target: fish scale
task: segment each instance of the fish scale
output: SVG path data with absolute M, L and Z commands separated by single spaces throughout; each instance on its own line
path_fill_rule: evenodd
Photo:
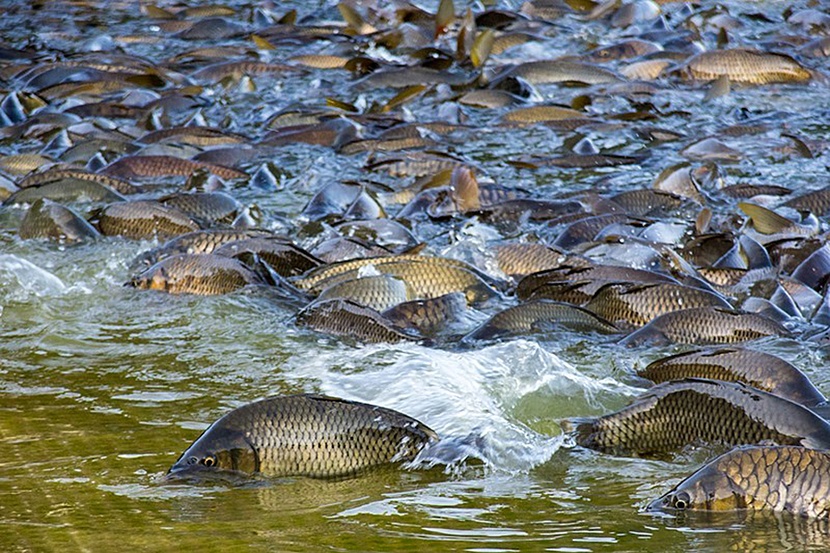
M 46 199 L 39 199 L 32 204 L 21 222 L 18 233 L 22 239 L 35 238 L 47 238 L 70 242 L 81 241 L 99 236 L 98 231 L 78 214 L 66 207 Z
M 689 59 L 687 66 L 692 78 L 703 80 L 714 80 L 722 76 L 727 76 L 731 81 L 759 84 L 764 84 L 776 82 L 795 82 L 806 81 L 811 78 L 810 73 L 793 59 L 788 56 L 744 49 L 710 51 L 698 54 Z
M 738 509 L 748 509 L 758 511 L 788 512 L 807 517 L 827 517 L 830 512 L 830 452 L 794 446 L 749 446 L 736 448 L 716 458 L 678 484 L 670 491 L 647 505 L 647 510 L 671 512 L 686 510 L 722 511 Z
M 159 202 L 147 200 L 137 200 L 112 203 L 101 210 L 97 217 L 97 226 L 103 235 L 119 235 L 134 239 L 150 239 L 156 237 L 163 239 L 171 238 L 178 235 L 199 230 L 199 225 L 178 209 L 165 206 Z
M 379 311 L 388 309 L 398 304 L 412 299 L 409 295 L 406 283 L 400 279 L 386 274 L 369 276 L 346 280 L 325 288 L 319 295 L 319 299 L 327 299 L 340 298 L 347 299 Z
M 437 433 L 418 421 L 398 412 L 378 406 L 313 394 L 269 398 L 240 407 L 216 421 L 187 449 L 169 471 L 173 474 L 195 467 L 205 468 L 205 458 L 210 458 L 207 467 L 261 473 L 268 476 L 304 476 L 322 478 L 349 476 L 380 465 L 413 460 L 424 447 L 438 440 Z
M 402 329 L 397 327 L 383 317 L 378 311 L 346 299 L 336 298 L 315 301 L 299 312 L 296 316 L 297 323 L 319 331 L 352 338 L 367 343 L 392 343 L 417 340 L 417 336 L 405 333 Z
M 638 376 L 658 383 L 692 377 L 743 382 L 761 390 L 767 391 L 807 406 L 812 406 L 826 402 L 825 398 L 802 372 L 786 361 L 768 353 L 739 348 L 722 348 L 692 351 L 656 360 L 637 372 Z
M 696 344 L 726 344 L 743 342 L 769 336 L 789 336 L 790 332 L 777 322 L 757 314 L 716 307 L 697 307 L 668 312 L 655 318 L 650 322 L 624 339 L 621 343 L 628 346 L 637 346 L 645 344 L 677 343 Z
M 522 335 L 538 331 L 550 325 L 558 325 L 583 330 L 607 333 L 615 333 L 619 330 L 610 323 L 588 310 L 566 303 L 542 299 L 526 302 L 506 309 L 496 314 L 476 329 L 467 335 L 467 339 L 478 339 L 482 340 L 514 335 Z
M 419 300 L 415 300 L 401 303 L 383 312 L 383 316 L 392 323 L 402 328 L 412 328 L 425 335 L 433 334 L 465 312 L 467 305 L 465 295 L 459 292 L 455 292 L 434 298 Z
M 410 255 L 356 259 L 328 265 L 313 270 L 295 283 L 298 287 L 311 293 L 319 293 L 326 287 L 357 277 L 360 270 L 371 265 L 380 273 L 392 275 L 404 280 L 409 288 L 412 298 L 431 298 L 458 291 L 464 292 L 469 302 L 482 301 L 497 295 L 496 291 L 483 279 L 473 267 L 461 261 L 445 258 Z
M 753 444 L 767 440 L 783 445 L 800 445 L 817 448 L 830 447 L 830 424 L 807 408 L 788 400 L 743 384 L 701 379 L 689 379 L 660 384 L 618 412 L 600 417 L 584 419 L 570 419 L 563 422 L 563 430 L 576 433 L 576 440 L 579 445 L 600 451 L 619 455 L 660 456 L 700 442 L 727 445 Z
M 708 291 L 678 284 L 664 283 L 645 285 L 616 284 L 612 283 L 600 289 L 587 304 L 586 308 L 613 323 L 622 320 L 634 326 L 643 326 L 659 315 L 687 308 L 713 306 L 729 309 L 731 305 L 723 297 Z
M 177 193 L 168 195 L 159 199 L 160 203 L 178 209 L 194 219 L 212 224 L 231 224 L 241 208 L 241 204 L 228 194 L 217 192 L 197 193 Z
M 183 254 L 166 258 L 147 269 L 131 280 L 128 284 L 141 289 L 161 290 L 176 294 L 185 293 L 203 295 L 218 295 L 232 292 L 249 284 L 259 284 L 263 282 L 259 276 L 237 260 L 212 254 Z

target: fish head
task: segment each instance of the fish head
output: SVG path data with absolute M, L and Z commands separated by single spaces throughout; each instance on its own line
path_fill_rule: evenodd
M 652 512 L 675 513 L 686 511 L 731 511 L 747 507 L 747 498 L 744 492 L 738 488 L 730 477 L 723 472 L 707 466 L 683 481 L 670 491 L 647 505 L 646 511 Z
M 194 473 L 205 471 L 233 471 L 251 474 L 259 472 L 260 463 L 257 451 L 244 432 L 235 428 L 221 424 L 221 419 L 205 431 L 180 457 L 168 471 L 168 475 Z

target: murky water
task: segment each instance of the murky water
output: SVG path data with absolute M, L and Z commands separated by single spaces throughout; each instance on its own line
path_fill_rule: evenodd
M 785 516 L 657 517 L 639 511 L 711 456 L 711 451 L 692 451 L 671 462 L 617 458 L 575 448 L 560 434 L 558 419 L 603 413 L 619 408 L 640 392 L 631 370 L 680 348 L 625 350 L 603 336 L 562 331 L 470 349 L 446 349 L 415 345 L 360 346 L 294 327 L 293 308 L 264 291 L 247 291 L 219 297 L 174 296 L 124 287 L 134 256 L 156 244 L 111 238 L 71 247 L 16 236 L 24 207 L 2 207 L 0 218 L 0 549 L 6 551 L 219 550 L 332 551 L 621 551 L 828 550 L 830 537 L 822 526 Z M 157 481 L 203 428 L 230 409 L 267 395 L 303 392 L 323 393 L 385 406 L 417 418 L 444 436 L 484 435 L 489 446 L 488 463 L 417 471 L 391 470 L 334 482 L 298 478 L 239 487 L 219 483 L 162 485 Z M 826 186 L 830 99 L 826 83 L 734 88 L 729 95 L 701 106 L 704 89 L 666 85 L 650 99 L 660 126 L 701 138 L 733 124 L 762 122 L 773 130 L 727 140 L 744 158 L 719 168 L 726 182 L 764 182 L 804 190 Z M 540 126 L 507 129 L 496 124 L 504 110 L 462 109 L 467 129 L 442 139 L 444 150 L 477 163 L 495 182 L 523 187 L 542 197 L 573 191 L 613 192 L 648 187 L 661 170 L 682 161 L 677 143 L 649 147 L 635 140 L 630 124 L 592 129 L 590 137 L 598 147 L 622 154 L 650 153 L 644 164 L 620 168 L 522 170 L 502 161 L 531 153 L 547 155 L 560 148 L 569 134 Z M 170 39 L 132 3 L 53 2 L 39 8 L 1 1 L 3 42 L 20 48 L 30 39 L 65 52 L 122 49 L 157 62 L 200 44 Z M 295 102 L 320 107 L 330 95 L 359 105 L 391 96 L 388 91 L 358 92 L 346 85 L 345 72 L 311 71 L 296 75 L 254 77 L 255 91 L 232 84 L 207 88 L 213 102 L 201 111 L 206 121 L 251 136 L 263 136 L 265 120 Z M 251 174 L 265 161 L 280 171 L 276 192 L 242 186 L 232 192 L 242 203 L 258 205 L 271 229 L 286 229 L 321 185 L 332 180 L 366 179 L 365 156 L 341 156 L 324 147 L 298 144 L 267 150 L 242 168 Z M 417 224 L 416 233 L 434 252 L 492 268 L 491 242 L 523 233 L 474 221 Z M 610 44 L 629 31 L 571 17 L 560 32 L 494 57 L 499 64 L 584 51 L 587 43 Z M 780 20 L 788 2 L 727 3 L 729 11 L 744 22 L 732 38 L 751 44 L 801 30 Z M 781 356 L 805 371 L 824 393 L 830 393 L 824 348 L 794 339 L 766 339 L 753 346 Z M 448 90 L 406 105 L 409 118 L 429 121 L 457 113 Z M 341 21 L 334 3 L 273 5 L 279 15 L 292 7 L 315 20 Z M 597 94 L 590 109 L 606 115 L 632 111 L 627 99 Z M 259 54 L 273 61 L 320 50 L 311 40 Z M 540 86 L 544 98 L 567 104 L 585 91 L 581 88 Z M 793 154 L 779 132 L 793 132 L 815 149 L 812 160 Z M 4 140 L 1 154 L 39 152 L 41 143 Z M 249 23 L 255 4 L 229 3 Z M 717 34 L 709 28 L 700 40 L 712 48 Z M 687 8 L 664 6 L 672 22 Z M 828 70 L 826 58 L 809 60 L 811 68 Z M 368 179 L 395 185 L 394 178 L 372 173 Z M 250 46 L 243 37 L 223 42 Z M 735 209 L 715 202 L 715 211 Z

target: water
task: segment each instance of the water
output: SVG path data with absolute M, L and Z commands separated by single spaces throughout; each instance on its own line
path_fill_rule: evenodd
M 618 410 L 640 392 L 631 370 L 680 348 L 623 350 L 607 337 L 563 331 L 465 350 L 447 350 L 418 345 L 358 346 L 294 327 L 293 309 L 267 293 L 245 291 L 221 297 L 172 296 L 122 287 L 134 256 L 156 244 L 109 238 L 78 246 L 19 240 L 16 231 L 24 209 L 4 206 L 0 213 L 0 549 L 7 551 L 211 550 L 557 552 L 828 549 L 830 537 L 819 525 L 787 517 L 727 515 L 710 519 L 653 516 L 640 510 L 711 456 L 711 451 L 688 451 L 671 462 L 617 458 L 575 448 L 560 434 L 559 419 Z M 426 470 L 390 470 L 334 482 L 295 478 L 237 487 L 221 483 L 161 485 L 160 477 L 205 427 L 232 408 L 271 394 L 318 392 L 385 406 L 415 417 L 445 436 L 482 435 L 488 445 L 486 462 Z M 703 89 L 670 86 L 651 99 L 661 113 L 656 124 L 698 138 L 727 126 L 759 119 L 772 125 L 769 133 L 723 139 L 745 154 L 741 161 L 719 167 L 725 182 L 768 182 L 805 190 L 826 185 L 829 96 L 824 82 L 805 86 L 736 87 L 730 95 L 702 106 Z M 511 130 L 497 125 L 503 110 L 463 110 L 470 130 L 451 134 L 444 143 L 447 152 L 475 161 L 495 182 L 520 186 L 542 197 L 570 191 L 619 192 L 648 186 L 663 169 L 681 161 L 678 143 L 643 147 L 629 127 L 594 129 L 588 135 L 598 146 L 623 154 L 651 151 L 644 165 L 625 168 L 521 170 L 501 160 L 558 151 L 568 134 L 539 126 Z M 9 13 L 0 25 L 9 43 L 20 46 L 34 33 L 50 47 L 73 51 L 129 44 L 128 51 L 155 61 L 196 46 L 167 38 L 129 2 L 95 12 L 84 1 L 68 5 L 69 18 L 53 7 L 38 11 L 3 1 Z M 277 192 L 241 187 L 233 195 L 265 212 L 267 226 L 286 229 L 321 185 L 332 180 L 368 179 L 396 186 L 396 178 L 364 172 L 365 156 L 342 157 L 321 146 L 294 145 L 265 151 L 245 168 L 250 174 L 264 161 L 281 171 Z M 256 138 L 264 133 L 264 121 L 295 101 L 318 106 L 331 95 L 363 106 L 390 93 L 359 93 L 335 83 L 344 76 L 314 71 L 292 78 L 255 77 L 256 92 L 216 85 L 204 93 L 215 101 L 201 111 L 207 121 Z M 416 225 L 416 233 L 436 253 L 470 260 L 485 269 L 492 268 L 491 241 L 528 231 L 460 220 Z M 566 22 L 575 33 L 552 33 L 546 42 L 506 51 L 497 61 L 533 59 L 574 51 L 573 41 L 612 43 L 628 32 L 574 19 Z M 756 347 L 784 357 L 806 372 L 823 392 L 830 393 L 825 350 L 800 340 L 762 340 Z M 754 19 L 732 34 L 736 40 L 759 41 L 774 36 L 775 24 Z M 431 121 L 448 90 L 406 106 L 409 118 Z M 599 95 L 589 109 L 605 116 L 632 110 L 623 98 Z M 814 160 L 791 155 L 780 129 L 797 134 L 815 148 Z M 728 3 L 733 14 L 784 11 L 783 3 Z M 567 103 L 584 92 L 584 88 L 539 87 L 546 99 Z M 1 154 L 38 151 L 42 144 L 33 139 L 0 143 Z M 299 12 L 339 21 L 334 4 L 298 5 Z M 291 54 L 319 51 L 317 43 L 292 45 L 263 55 L 277 61 Z M 247 19 L 253 5 L 232 3 Z M 812 67 L 827 69 L 827 60 L 811 60 Z M 145 41 L 123 41 L 125 36 L 151 37 Z M 716 212 L 734 209 L 714 202 Z M 714 34 L 702 38 L 711 48 Z

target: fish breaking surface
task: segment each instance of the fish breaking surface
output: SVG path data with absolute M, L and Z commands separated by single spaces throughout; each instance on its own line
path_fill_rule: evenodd
M 0 437 L 10 450 L 0 476 L 24 500 L 0 515 L 24 533 L 11 550 L 50 549 L 64 541 L 35 535 L 70 527 L 75 545 L 89 550 L 83 529 L 103 526 L 60 519 L 87 509 L 29 503 L 71 495 L 61 485 L 97 482 L 103 491 L 136 484 L 157 500 L 170 493 L 210 494 L 210 481 L 229 485 L 228 495 L 359 481 L 384 487 L 384 497 L 326 501 L 316 494 L 300 508 L 335 509 L 325 521 L 353 518 L 362 550 L 414 550 L 433 533 L 461 548 L 511 549 L 499 533 L 536 543 L 567 535 L 561 550 L 583 550 L 582 531 L 548 527 L 575 516 L 626 550 L 641 549 L 638 539 L 687 550 L 695 539 L 713 540 L 710 549 L 744 548 L 712 533 L 678 541 L 665 518 L 615 528 L 628 512 L 766 511 L 826 520 L 829 497 L 826 353 L 830 337 L 828 216 L 830 10 L 821 3 L 678 2 L 577 0 L 382 2 L 99 2 L 6 2 L 0 56 L 0 354 Z M 354 549 L 314 521 L 267 545 L 279 549 Z M 94 428 L 109 428 L 117 415 L 119 439 L 88 448 Z M 103 547 L 149 531 L 117 528 Z M 678 477 L 706 464 L 664 496 L 666 476 Z M 123 446 L 131 471 L 112 465 Z M 165 475 L 172 453 L 192 442 Z M 614 510 L 614 516 L 592 513 L 596 503 Z M 595 484 L 614 481 L 606 499 Z M 472 523 L 498 532 L 476 536 Z M 827 530 L 817 541 L 830 549 Z

